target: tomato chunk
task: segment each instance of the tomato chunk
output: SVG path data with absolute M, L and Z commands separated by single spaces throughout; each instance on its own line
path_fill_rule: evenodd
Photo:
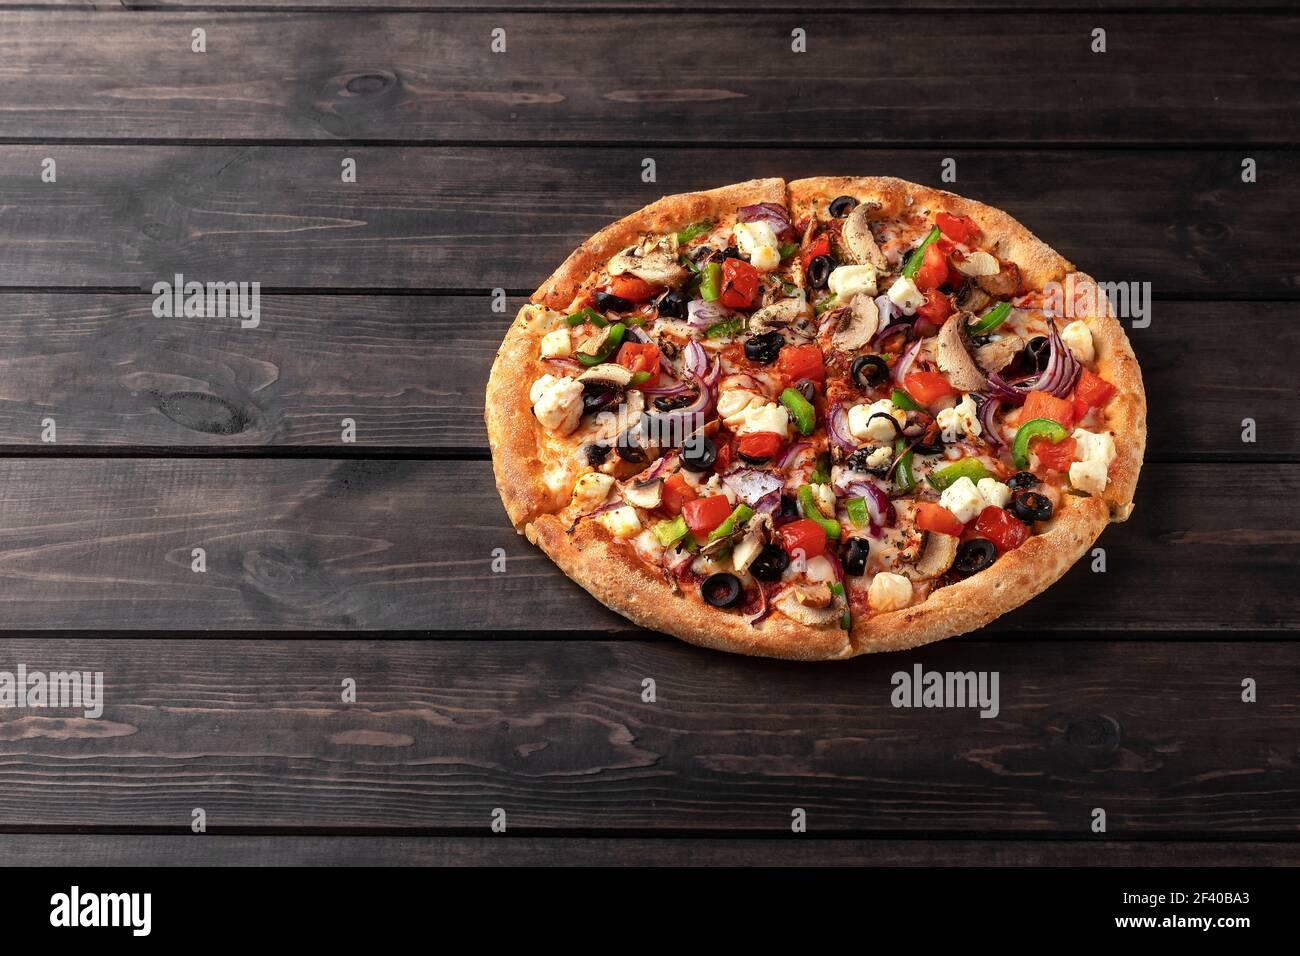
M 628 274 L 611 277 L 609 284 L 610 293 L 632 302 L 638 302 L 645 301 L 657 295 L 664 290 L 665 286 L 653 284 L 633 275 Z
M 1041 439 L 1032 443 L 1031 448 L 1032 452 L 1037 455 L 1041 467 L 1063 472 L 1068 471 L 1070 464 L 1075 460 L 1077 441 L 1068 437 L 1055 444 L 1049 441 Z
M 956 216 L 942 212 L 935 214 L 935 223 L 943 234 L 954 241 L 968 244 L 980 236 L 980 230 L 973 220 L 965 216 Z
M 826 375 L 822 351 L 815 343 L 797 346 L 786 346 L 779 352 L 778 368 L 786 383 L 791 385 L 803 379 L 807 379 L 819 385 L 824 384 Z
M 665 481 L 662 492 L 662 506 L 666 511 L 675 516 L 681 514 L 685 504 L 698 499 L 698 494 L 681 472 L 676 472 Z
M 807 560 L 825 554 L 827 538 L 824 528 L 813 519 L 803 518 L 789 523 L 781 527 L 778 532 L 785 550 L 794 558 L 800 551 Z
M 626 342 L 620 348 L 617 358 L 617 363 L 635 373 L 644 372 L 649 374 L 651 378 L 646 381 L 651 381 L 659 374 L 661 367 L 661 352 L 657 346 L 650 343 Z
M 914 283 L 919 291 L 926 292 L 937 288 L 946 281 L 949 269 L 947 256 L 936 242 L 926 249 L 922 264 L 914 276 Z
M 1046 418 L 1059 423 L 1068 430 L 1073 427 L 1075 418 L 1072 402 L 1066 399 L 1058 398 L 1046 392 L 1033 390 L 1029 394 L 1022 408 L 1019 420 L 1022 424 L 1036 418 Z
M 804 252 L 801 257 L 801 263 L 804 271 L 806 272 L 813 258 L 823 255 L 828 255 L 830 252 L 830 238 L 826 233 L 822 233 L 810 243 L 808 248 Z
M 743 457 L 751 459 L 769 459 L 775 457 L 783 448 L 785 441 L 780 434 L 773 432 L 754 432 L 740 437 L 737 442 L 737 451 Z
M 934 502 L 919 501 L 914 506 L 915 522 L 917 529 L 956 536 L 962 533 L 964 526 L 951 511 Z
M 1103 407 L 1116 392 L 1116 386 L 1085 368 L 1081 372 L 1075 388 L 1075 397 L 1093 407 Z
M 699 539 L 706 537 L 708 533 L 718 527 L 731 514 L 733 507 L 725 495 L 716 495 L 705 498 L 700 498 L 685 503 L 682 508 L 682 513 L 691 532 Z
M 1030 535 L 1029 528 L 1021 521 L 1005 509 L 991 505 L 984 508 L 971 526 L 972 534 L 990 541 L 1001 554 L 1020 547 Z
M 734 309 L 750 309 L 756 304 L 759 284 L 759 274 L 756 268 L 749 263 L 739 259 L 727 258 L 722 265 L 722 290 L 719 299 L 722 305 Z
M 950 297 L 936 289 L 926 292 L 926 302 L 919 308 L 917 313 L 919 317 L 927 320 L 936 325 L 942 325 L 954 310 Z
M 955 394 L 955 390 L 941 372 L 913 372 L 904 377 L 904 386 L 907 392 L 918 402 L 924 405 L 930 405 L 946 395 Z

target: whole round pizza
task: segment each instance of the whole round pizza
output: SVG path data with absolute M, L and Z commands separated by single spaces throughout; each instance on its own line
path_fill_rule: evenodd
M 1134 353 L 1099 286 L 1004 212 L 951 194 L 888 177 L 826 177 L 792 181 L 766 179 L 662 199 L 592 235 L 539 288 L 506 333 L 487 386 L 486 417 L 498 490 L 513 524 L 597 599 L 637 623 L 711 648 L 794 659 L 832 659 L 915 646 L 975 629 L 1042 592 L 1084 554 L 1108 523 L 1129 517 L 1145 444 L 1145 395 Z

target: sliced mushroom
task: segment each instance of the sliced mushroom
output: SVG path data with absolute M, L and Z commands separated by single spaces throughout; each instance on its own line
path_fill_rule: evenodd
M 954 304 L 958 310 L 974 313 L 980 313 L 991 303 L 992 297 L 975 282 L 969 281 L 964 284 L 955 297 Z
M 973 318 L 969 313 L 957 312 L 947 320 L 936 337 L 937 351 L 936 357 L 938 365 L 953 386 L 964 392 L 982 391 L 986 386 L 987 380 L 967 350 L 964 338 L 966 324 Z
M 801 296 L 782 299 L 754 313 L 750 318 L 748 325 L 748 331 L 753 334 L 761 334 L 782 329 L 811 314 L 807 300 Z
M 579 375 L 577 381 L 585 383 L 601 383 L 617 389 L 626 388 L 631 382 L 634 373 L 626 367 L 611 362 L 607 362 L 590 369 Z M 595 354 L 593 351 L 585 354 Z
M 985 277 L 997 275 L 1001 270 L 997 259 L 989 253 L 981 251 L 976 251 L 961 259 L 953 257 L 952 262 L 955 269 L 961 274 L 968 277 Z
M 611 275 L 631 274 L 648 282 L 675 287 L 681 284 L 688 276 L 688 270 L 679 262 L 675 234 L 665 237 L 645 236 L 635 245 L 615 255 L 608 263 L 607 270 Z
M 623 497 L 629 503 L 637 507 L 648 509 L 657 508 L 662 499 L 663 479 L 656 478 L 647 480 L 634 482 L 623 490 Z
M 861 293 L 853 296 L 848 308 L 843 310 L 832 337 L 832 346 L 839 350 L 849 352 L 856 351 L 867 346 L 875 335 L 879 327 L 880 319 L 879 308 L 871 296 Z
M 583 341 L 577 350 L 579 353 L 591 356 L 595 356 L 599 354 L 606 341 L 611 333 L 612 326 L 607 325 Z
M 931 531 L 925 533 L 925 541 L 914 565 L 900 569 L 904 575 L 913 580 L 928 580 L 944 574 L 952 565 L 955 559 L 960 541 L 954 536 Z
M 733 565 L 737 573 L 743 573 L 760 553 L 766 544 L 772 524 L 771 516 L 760 512 L 747 523 L 744 536 L 734 548 L 732 557 Z
M 1023 347 L 1023 342 L 1018 336 L 1008 335 L 979 347 L 975 351 L 973 356 L 976 363 L 985 373 L 999 372 L 1014 360 Z
M 808 586 L 795 585 L 782 594 L 774 603 L 775 608 L 783 614 L 799 623 L 811 626 L 822 626 L 839 621 L 841 611 L 832 604 L 821 607 L 813 607 L 801 601 L 799 596 L 802 592 L 807 598 Z M 829 589 L 825 584 L 814 586 L 824 590 L 829 597 Z
M 882 274 L 888 271 L 887 261 L 875 240 L 870 228 L 870 218 L 877 208 L 874 203 L 859 203 L 844 221 L 841 230 L 841 239 L 844 250 L 856 264 L 871 264 Z
M 995 297 L 1005 298 L 1015 295 L 1019 290 L 1021 279 L 1019 268 L 1013 263 L 1003 263 L 1001 271 L 996 274 L 978 277 L 976 281 L 983 290 Z
M 628 389 L 616 410 L 606 410 L 598 413 L 596 420 L 599 425 L 594 437 L 601 439 L 613 439 L 625 430 L 633 429 L 635 438 L 640 439 L 640 419 L 645 407 L 644 393 L 637 389 Z

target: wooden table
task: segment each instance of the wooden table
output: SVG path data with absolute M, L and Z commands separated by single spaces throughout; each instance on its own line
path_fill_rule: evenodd
M 0 621 L 6 631 L 0 668 L 103 670 L 105 713 L 0 711 L 0 852 L 7 861 L 86 863 L 1294 863 L 1300 860 L 1300 647 L 1298 643 L 1300 282 L 1293 227 L 1300 212 L 1300 16 L 1270 8 L 1218 16 L 1187 0 L 1009 1 L 975 14 L 948 0 L 911 14 L 886 1 L 801 11 L 784 2 L 645 0 L 628 16 L 600 4 L 522 0 L 506 8 L 416 0 L 236 0 L 176 0 L 143 12 L 0 0 Z M 633 629 L 590 599 L 509 528 L 492 484 L 480 406 L 494 347 L 525 296 L 585 235 L 657 196 L 767 175 L 883 173 L 939 186 L 942 160 L 957 160 L 957 191 L 1006 209 L 1099 278 L 1153 284 L 1152 323 L 1131 332 L 1150 394 L 1150 444 L 1133 520 L 1104 533 L 1105 574 L 1080 564 L 1044 596 L 978 633 L 916 652 L 816 667 L 722 656 Z M 892 708 L 889 676 L 913 667 L 1000 672 L 1001 714 Z M 153 285 L 180 272 L 188 279 L 261 282 L 261 321 L 153 317 Z M 806 810 L 808 834 L 791 835 L 792 809 Z M 1089 829 L 1095 807 L 1108 813 L 1104 835 Z M 790 51 L 794 29 L 806 31 L 808 53 Z M 507 833 L 491 831 L 494 808 L 507 811 Z M 1106 53 L 1090 51 L 1095 27 L 1106 29 Z M 1258 702 L 1241 701 L 1244 678 L 1258 684 Z M 1258 182 L 1242 182 L 1243 159 L 1255 159 Z

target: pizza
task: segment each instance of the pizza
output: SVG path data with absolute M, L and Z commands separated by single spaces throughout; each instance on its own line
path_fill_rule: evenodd
M 541 285 L 507 331 L 488 380 L 485 411 L 497 486 L 512 524 L 590 594 L 637 624 L 715 649 L 793 659 L 835 659 L 914 646 L 978 628 L 1044 590 L 1084 554 L 1108 523 L 1128 518 L 1145 447 L 1145 398 L 1139 366 L 1100 287 L 1003 211 L 958 196 L 893 178 L 825 177 L 791 181 L 764 179 L 660 199 L 591 236 Z

